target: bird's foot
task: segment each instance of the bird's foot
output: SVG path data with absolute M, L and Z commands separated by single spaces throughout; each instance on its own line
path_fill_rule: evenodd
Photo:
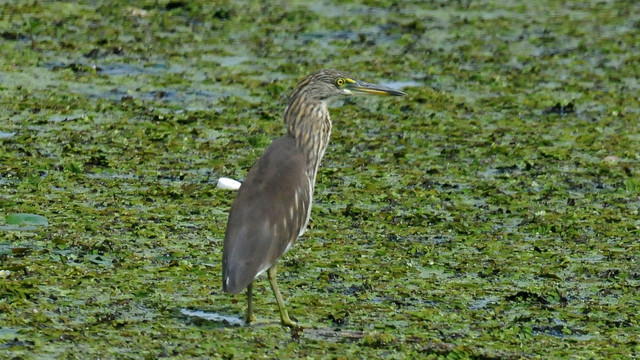
M 303 325 L 293 321 L 288 316 L 284 317 L 285 316 L 281 317 L 281 325 L 287 327 L 288 327 L 293 331 L 299 331 L 301 332 L 306 326 Z
M 305 327 L 307 327 L 293 321 L 287 317 L 286 319 L 282 318 L 281 321 L 281 325 L 289 328 L 291 333 L 292 338 L 297 339 L 301 337 L 304 331 Z

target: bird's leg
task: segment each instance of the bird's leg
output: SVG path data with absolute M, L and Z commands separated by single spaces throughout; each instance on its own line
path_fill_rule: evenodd
M 282 325 L 294 328 L 296 328 L 299 326 L 289 318 L 285 305 L 276 280 L 277 266 L 278 265 L 274 265 L 268 269 L 268 276 L 271 286 L 276 298 L 279 308 L 281 317 L 281 321 Z
M 250 283 L 247 288 L 247 311 L 245 321 L 246 324 L 250 324 L 252 322 L 256 321 L 256 319 L 254 315 L 253 316 L 252 299 L 252 283 Z

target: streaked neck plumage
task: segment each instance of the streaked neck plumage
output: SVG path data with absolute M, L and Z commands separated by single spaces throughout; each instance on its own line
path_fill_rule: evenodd
M 296 87 L 293 93 L 289 98 L 289 102 L 285 111 L 284 120 L 287 129 L 288 135 L 294 138 L 298 147 L 305 157 L 307 166 L 307 174 L 314 183 L 318 167 L 323 157 L 328 144 L 332 125 L 326 101 L 322 99 L 311 98 L 308 93 L 306 85 L 309 83 L 304 81 Z

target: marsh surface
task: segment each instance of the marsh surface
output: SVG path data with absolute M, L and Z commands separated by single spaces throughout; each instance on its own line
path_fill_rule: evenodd
M 627 358 L 639 355 L 640 311 L 640 204 L 639 153 L 640 3 L 632 1 L 341 1 L 303 2 L 119 1 L 0 1 L 0 337 L 0 357 L 45 358 L 247 358 L 523 358 Z M 218 177 L 241 179 L 271 140 L 283 133 L 284 98 L 305 74 L 326 67 L 348 71 L 363 80 L 401 87 L 407 98 L 359 98 L 340 101 L 331 110 L 335 129 L 319 174 L 310 229 L 280 263 L 279 281 L 291 316 L 309 328 L 294 334 L 276 324 L 240 328 L 231 324 L 245 312 L 245 297 L 223 294 L 220 288 L 221 246 L 233 193 L 215 188 Z M 277 305 L 266 280 L 254 284 L 256 316 L 277 321 Z M 40 221 L 10 214 L 34 214 L 45 218 Z

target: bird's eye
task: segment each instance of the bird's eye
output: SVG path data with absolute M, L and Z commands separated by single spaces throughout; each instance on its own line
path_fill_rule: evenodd
M 343 86 L 345 84 L 345 80 L 343 78 L 339 78 L 336 80 L 336 84 L 339 86 Z

